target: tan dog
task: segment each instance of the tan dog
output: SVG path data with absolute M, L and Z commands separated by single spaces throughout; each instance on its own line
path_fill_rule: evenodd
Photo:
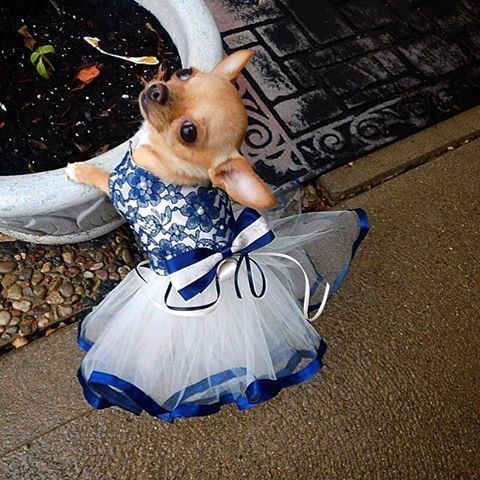
M 259 209 L 272 208 L 276 203 L 274 196 L 266 185 L 255 173 L 249 163 L 239 152 L 247 127 L 247 114 L 239 93 L 234 85 L 235 80 L 253 55 L 253 51 L 241 50 L 223 59 L 213 72 L 208 73 L 193 69 L 181 69 L 167 82 L 155 80 L 147 84 L 139 98 L 140 108 L 145 121 L 143 137 L 133 154 L 133 161 L 164 181 L 180 185 L 199 185 L 211 181 L 213 185 L 225 190 L 231 198 L 246 206 Z M 68 164 L 67 173 L 72 180 L 93 186 L 108 194 L 108 173 L 96 166 L 84 163 Z

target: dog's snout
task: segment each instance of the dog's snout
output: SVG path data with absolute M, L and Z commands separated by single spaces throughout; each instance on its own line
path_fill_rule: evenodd
M 148 87 L 147 94 L 150 99 L 161 105 L 163 105 L 167 102 L 169 94 L 168 87 L 164 84 L 159 82 L 153 84 Z

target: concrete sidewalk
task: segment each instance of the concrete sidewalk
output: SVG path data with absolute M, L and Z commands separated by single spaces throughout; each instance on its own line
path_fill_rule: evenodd
M 0 359 L 0 478 L 12 480 L 185 479 L 311 479 L 470 480 L 478 478 L 480 467 L 479 431 L 480 283 L 479 225 L 480 221 L 480 143 L 479 139 L 391 180 L 346 202 L 342 207 L 364 207 L 368 212 L 373 226 L 340 293 L 335 296 L 316 325 L 329 345 L 324 372 L 308 383 L 288 390 L 266 404 L 241 414 L 231 407 L 216 416 L 179 421 L 170 426 L 145 415 L 137 417 L 119 410 L 92 411 L 84 401 L 74 375 L 83 355 L 75 345 L 76 326 L 67 327 Z

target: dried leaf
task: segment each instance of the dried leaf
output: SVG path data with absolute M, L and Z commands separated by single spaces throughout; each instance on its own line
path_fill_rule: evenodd
M 97 77 L 99 76 L 101 72 L 100 70 L 103 65 L 96 63 L 88 64 L 79 68 L 76 74 L 74 86 L 73 85 L 72 90 L 79 90 L 83 88 L 90 83 Z
M 28 29 L 27 25 L 23 25 L 18 31 L 18 32 L 24 39 L 24 46 L 33 51 L 35 47 L 36 43 L 35 39 L 33 37 L 28 30 Z
M 129 61 L 133 63 L 140 64 L 154 65 L 159 64 L 159 60 L 156 57 L 150 56 L 135 57 L 131 56 L 123 56 L 115 54 L 109 53 L 105 51 L 99 47 L 100 39 L 95 37 L 89 37 L 87 36 L 83 38 L 88 44 L 95 48 L 102 53 L 106 55 L 120 59 Z
M 83 153 L 87 151 L 90 147 L 91 146 L 82 144 L 74 142 L 73 142 L 75 146 L 76 146 L 80 153 Z
M 12 343 L 13 346 L 17 349 L 24 346 L 29 343 L 29 340 L 27 338 L 23 337 L 17 337 Z

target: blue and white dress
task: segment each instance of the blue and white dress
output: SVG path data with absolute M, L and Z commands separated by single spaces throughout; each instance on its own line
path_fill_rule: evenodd
M 166 183 L 133 162 L 128 152 L 109 178 L 110 196 L 115 206 L 132 227 L 143 246 L 150 268 L 142 263 L 122 281 L 79 326 L 78 344 L 87 351 L 78 373 L 87 401 L 95 408 L 117 406 L 137 414 L 144 411 L 167 422 L 176 418 L 206 415 L 217 412 L 223 404 L 235 402 L 242 411 L 273 397 L 283 388 L 303 382 L 320 370 L 326 345 L 309 320 L 309 312 L 322 308 L 327 297 L 337 290 L 347 271 L 356 249 L 368 230 L 366 214 L 361 210 L 302 214 L 274 221 L 268 226 L 257 212 L 247 209 L 235 220 L 230 199 L 225 192 L 210 185 L 180 186 Z

